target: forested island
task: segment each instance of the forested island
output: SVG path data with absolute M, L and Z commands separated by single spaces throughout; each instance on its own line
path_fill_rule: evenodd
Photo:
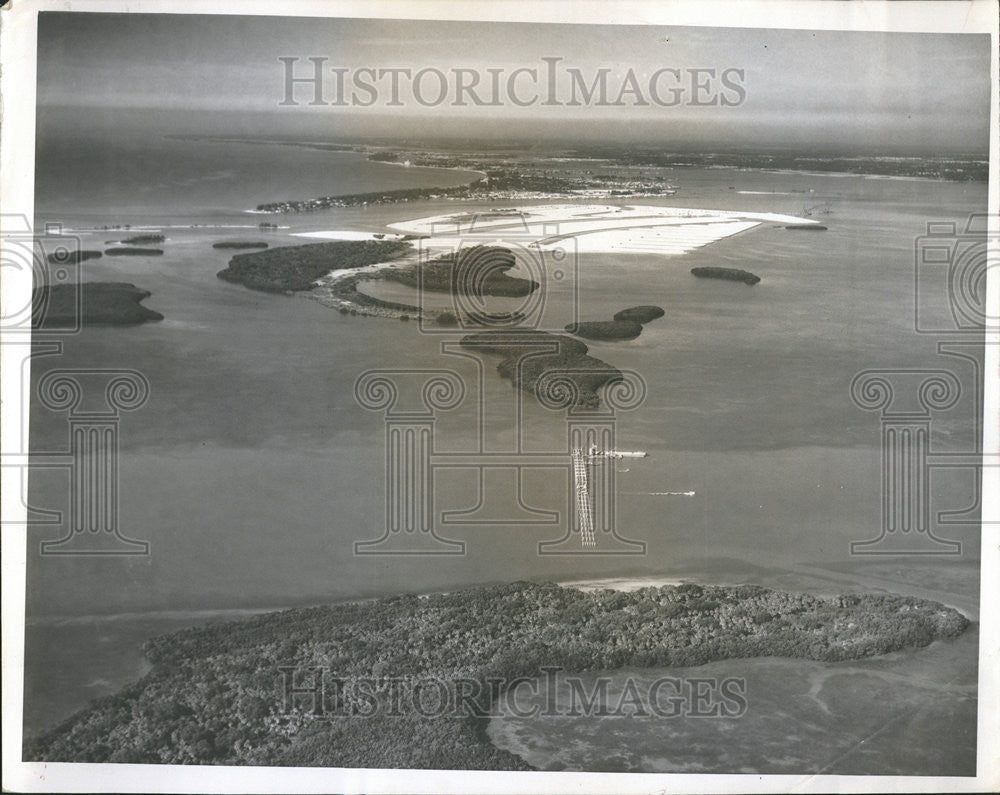
M 99 699 L 49 732 L 24 742 L 25 761 L 322 766 L 451 769 L 531 769 L 522 759 L 491 744 L 484 729 L 506 689 L 518 677 L 538 677 L 546 666 L 569 672 L 605 671 L 628 667 L 690 666 L 728 658 L 778 656 L 826 661 L 853 660 L 921 646 L 961 634 L 970 623 L 959 612 L 938 603 L 894 595 L 845 595 L 829 598 L 779 592 L 756 586 L 669 585 L 627 592 L 606 590 L 588 592 L 547 584 L 519 582 L 421 597 L 409 595 L 266 614 L 242 621 L 193 628 L 148 641 L 144 648 L 153 670 L 115 695 Z M 430 715 L 419 689 L 430 681 L 443 682 L 441 709 Z
M 261 241 L 221 241 L 213 244 L 213 248 L 218 249 L 243 249 L 268 248 L 269 243 Z
M 404 267 L 385 269 L 379 273 L 382 278 L 401 283 L 414 288 L 477 297 L 524 297 L 535 291 L 539 285 L 536 281 L 509 276 L 507 272 L 516 265 L 514 253 L 505 247 L 478 245 L 462 249 L 456 253 L 445 254 L 423 263 Z
M 162 243 L 166 240 L 165 236 L 161 234 L 144 234 L 131 237 L 120 241 L 122 244 L 129 245 L 144 245 Z
M 623 379 L 622 373 L 610 364 L 589 355 L 587 345 L 570 337 L 538 331 L 513 328 L 480 332 L 463 337 L 459 344 L 484 353 L 498 354 L 503 357 L 497 367 L 498 373 L 517 387 L 537 397 L 543 404 L 560 407 L 597 407 L 601 401 L 598 392 L 603 385 Z
M 336 240 L 330 242 L 281 247 L 232 256 L 225 270 L 217 272 L 218 278 L 266 292 L 285 293 L 310 290 L 322 301 L 346 313 L 392 317 L 406 320 L 421 315 L 418 306 L 376 298 L 358 289 L 361 281 L 383 279 L 420 289 L 473 297 L 480 299 L 491 296 L 523 297 L 537 289 L 539 283 L 506 274 L 516 264 L 514 254 L 507 248 L 496 246 L 474 246 L 453 254 L 445 254 L 425 262 L 415 261 L 413 245 L 407 240 Z M 458 319 L 448 312 L 438 312 L 443 324 L 457 324 Z M 391 267 L 365 270 L 369 265 L 393 263 Z M 476 323 L 479 319 L 465 315 L 462 321 Z M 217 248 L 238 246 L 234 244 L 215 244 Z M 336 270 L 330 278 L 322 279 Z
M 665 316 L 665 310 L 659 306 L 647 305 L 640 305 L 622 310 L 614 314 L 613 319 L 616 321 L 633 321 L 641 324 L 645 324 L 661 317 Z
M 218 278 L 243 285 L 252 289 L 268 292 L 286 292 L 310 290 L 317 279 L 334 270 L 352 269 L 396 259 L 409 251 L 412 245 L 404 241 L 363 240 L 359 241 L 338 241 L 276 248 L 234 256 L 229 262 L 227 268 L 217 273 Z
M 107 249 L 103 252 L 109 256 L 158 256 L 163 254 L 162 249 L 137 247 L 116 247 Z
M 744 270 L 738 269 L 719 267 L 697 267 L 691 269 L 691 273 L 695 276 L 701 278 L 711 278 L 742 282 L 751 286 L 760 282 L 760 277 L 750 272 Z
M 163 320 L 162 314 L 142 306 L 140 302 L 151 295 L 150 291 L 143 290 L 130 283 L 108 282 L 86 282 L 79 285 L 60 285 L 37 288 L 32 292 L 32 327 L 41 329 L 104 325 L 134 325 L 149 321 Z
M 641 334 L 643 325 L 663 316 L 664 312 L 660 306 L 631 306 L 627 309 L 616 312 L 612 320 L 587 320 L 567 324 L 565 330 L 579 337 L 590 340 L 633 340 Z
M 565 330 L 570 333 L 587 339 L 600 340 L 624 340 L 633 339 L 639 336 L 642 330 L 642 324 L 629 320 L 612 320 L 610 321 L 583 321 L 566 325 Z
M 585 339 L 602 340 L 628 340 L 636 338 L 641 334 L 644 324 L 663 316 L 665 310 L 656 306 L 644 305 L 629 308 L 616 312 L 611 321 L 582 321 L 565 325 L 565 331 Z
M 74 250 L 70 251 L 60 251 L 52 253 L 47 256 L 48 263 L 54 265 L 74 265 L 92 259 L 100 258 L 103 254 L 99 251 L 93 250 Z

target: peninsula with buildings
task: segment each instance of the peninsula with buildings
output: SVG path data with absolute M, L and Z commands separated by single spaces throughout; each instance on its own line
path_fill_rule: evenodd
M 681 171 L 688 168 L 727 168 L 743 170 L 837 174 L 889 178 L 910 178 L 956 181 L 985 181 L 989 162 L 978 157 L 953 156 L 934 158 L 859 156 L 810 157 L 792 153 L 706 152 L 669 152 L 641 146 L 579 145 L 526 156 L 531 147 L 507 150 L 493 146 L 475 147 L 471 144 L 446 148 L 439 143 L 411 146 L 372 143 L 366 144 L 333 144 L 362 154 L 372 161 L 397 164 L 404 167 L 431 167 L 475 172 L 476 177 L 463 186 L 412 188 L 276 200 L 257 204 L 257 213 L 298 213 L 341 207 L 377 205 L 428 199 L 453 199 L 492 201 L 571 198 L 583 197 L 612 199 L 671 196 L 679 189 L 663 171 Z M 280 141 L 276 144 L 316 148 L 324 144 L 313 142 Z M 568 163 L 578 168 L 566 169 Z

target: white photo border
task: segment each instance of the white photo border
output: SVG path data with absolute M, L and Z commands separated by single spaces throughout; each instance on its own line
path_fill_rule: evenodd
M 5 790 L 50 792 L 410 792 L 414 793 L 663 792 L 934 792 L 997 791 L 1000 787 L 1000 616 L 985 608 L 981 616 L 977 777 L 797 775 L 716 775 L 364 770 L 21 762 L 26 543 L 25 510 L 18 499 L 2 500 L 3 537 L 3 779 Z M 818 0 L 693 0 L 604 2 L 569 0 L 518 2 L 403 0 L 269 0 L 15 0 L 0 11 L 2 127 L 0 145 L 3 213 L 33 219 L 36 50 L 38 13 L 48 11 L 339 17 L 512 22 L 694 26 L 711 27 L 990 34 L 992 42 L 989 212 L 993 261 L 998 258 L 998 117 L 998 4 L 990 0 L 963 2 L 906 2 Z M 5 345 L 0 390 L 4 446 L 27 425 L 23 385 L 18 381 L 28 346 Z M 986 343 L 983 450 L 996 453 L 1000 448 L 1000 339 L 994 329 Z M 1000 601 L 1000 549 L 995 528 L 984 527 L 982 547 L 981 604 L 986 608 Z M 6 317 L 10 307 L 23 306 L 31 288 L 30 275 L 4 273 L 0 299 Z M 983 516 L 1000 516 L 1000 468 L 983 467 Z M 987 286 L 987 306 L 1000 306 L 1000 279 L 993 272 Z M 3 469 L 3 494 L 17 489 L 16 473 Z

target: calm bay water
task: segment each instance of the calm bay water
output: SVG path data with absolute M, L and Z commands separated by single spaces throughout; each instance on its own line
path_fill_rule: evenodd
M 240 217 L 241 212 L 271 201 L 404 188 L 459 185 L 477 178 L 474 173 L 434 168 L 405 168 L 392 164 L 371 162 L 354 152 L 327 151 L 297 146 L 213 140 L 188 140 L 178 137 L 205 132 L 175 126 L 179 123 L 168 114 L 153 114 L 123 110 L 91 111 L 75 108 L 71 111 L 40 108 L 36 144 L 36 213 L 56 222 L 79 218 L 82 212 L 104 224 L 119 221 L 166 223 L 179 218 L 205 223 L 208 216 Z M 260 139 L 260 131 L 221 125 L 211 132 L 221 138 Z M 260 221 L 260 217 L 244 216 L 243 223 Z
M 848 385 L 859 370 L 876 367 L 950 367 L 971 387 L 970 371 L 937 355 L 934 341 L 912 331 L 913 242 L 929 220 L 957 220 L 985 208 L 985 185 L 695 169 L 670 171 L 678 196 L 642 203 L 794 213 L 829 201 L 828 232 L 805 234 L 766 225 L 681 257 L 586 255 L 579 258 L 581 317 L 600 320 L 631 304 L 655 303 L 667 311 L 633 342 L 592 344 L 593 355 L 641 374 L 649 390 L 644 405 L 619 419 L 619 446 L 650 453 L 617 474 L 621 534 L 648 544 L 642 557 L 538 556 L 537 542 L 560 537 L 558 528 L 478 526 L 444 532 L 467 543 L 467 554 L 455 557 L 355 557 L 353 543 L 382 535 L 384 508 L 383 419 L 354 402 L 353 381 L 366 368 L 467 367 L 410 323 L 345 316 L 306 298 L 261 294 L 216 279 L 231 253 L 210 248 L 217 239 L 264 236 L 272 245 L 301 243 L 289 231 L 380 227 L 392 221 L 466 208 L 453 202 L 424 202 L 271 218 L 290 230 L 168 228 L 163 257 L 102 259 L 84 264 L 85 279 L 126 281 L 153 292 L 145 304 L 165 315 L 165 321 L 134 328 L 93 328 L 67 341 L 64 357 L 36 362 L 33 379 L 54 367 L 121 367 L 141 370 L 152 383 L 149 403 L 121 420 L 121 521 L 124 534 L 151 541 L 149 558 L 42 558 L 36 543 L 57 533 L 33 529 L 29 538 L 26 727 L 38 730 L 138 674 L 140 638 L 206 619 L 202 609 L 260 608 L 514 579 L 555 579 L 685 571 L 721 556 L 782 568 L 844 561 L 850 541 L 874 537 L 880 525 L 878 419 L 851 404 Z M 470 174 L 368 163 L 358 156 L 287 147 L 165 141 L 159 138 L 90 145 L 101 155 L 83 159 L 53 140 L 39 150 L 38 216 L 77 228 L 116 223 L 253 225 L 263 217 L 241 212 L 261 200 L 467 181 Z M 484 391 L 439 420 L 439 450 L 466 445 L 480 396 L 491 409 L 483 435 L 493 450 L 511 445 L 514 392 L 487 364 Z M 522 432 L 541 451 L 565 446 L 565 418 L 527 401 Z M 968 388 L 958 406 L 939 423 L 941 448 L 965 449 L 972 440 L 972 397 Z M 66 444 L 66 417 L 32 406 L 32 449 L 63 449 Z M 565 481 L 541 478 L 525 486 L 524 501 L 541 510 L 567 510 Z M 37 472 L 29 485 L 32 505 L 65 510 L 66 483 L 58 474 Z M 763 277 L 757 287 L 694 279 L 688 270 L 701 264 L 745 268 Z M 457 475 L 441 480 L 438 508 L 473 508 L 476 483 Z M 935 484 L 940 509 L 967 505 L 971 483 L 960 478 Z M 949 529 L 947 536 L 965 540 L 968 558 L 978 558 L 978 532 Z M 84 233 L 83 248 L 99 248 L 118 233 Z M 164 610 L 193 612 L 110 620 L 99 616 Z M 561 288 L 550 299 L 569 313 L 569 293 Z M 662 496 L 655 492 L 690 490 L 694 498 Z

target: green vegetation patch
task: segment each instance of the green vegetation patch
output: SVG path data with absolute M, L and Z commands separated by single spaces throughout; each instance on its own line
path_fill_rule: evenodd
M 259 241 L 222 241 L 213 244 L 213 248 L 218 249 L 252 249 L 257 248 L 262 249 L 270 247 L 267 242 Z
M 507 358 L 500 362 L 497 369 L 501 376 L 510 380 L 513 385 L 534 395 L 545 405 L 559 408 L 578 407 L 595 408 L 600 405 L 599 391 L 604 385 L 623 379 L 621 371 L 604 361 L 588 355 L 567 356 L 557 354 L 522 359 Z
M 218 278 L 243 285 L 252 289 L 268 292 L 302 291 L 311 289 L 317 279 L 333 270 L 358 268 L 395 259 L 409 251 L 412 247 L 408 242 L 365 240 L 361 241 L 336 241 L 298 246 L 281 247 L 234 256 L 226 268 L 217 274 Z
M 642 333 L 642 324 L 631 320 L 613 320 L 611 321 L 584 321 L 568 325 L 564 328 L 568 332 L 587 339 L 604 340 L 620 340 L 634 339 Z
M 32 294 L 32 324 L 34 328 L 56 328 L 75 327 L 78 322 L 85 326 L 102 325 L 134 325 L 149 321 L 163 320 L 162 314 L 142 306 L 140 302 L 152 294 L 129 283 L 107 282 L 88 282 L 81 285 L 59 285 L 35 289 Z
M 743 282 L 748 285 L 753 285 L 761 281 L 760 277 L 750 272 L 744 270 L 718 267 L 698 267 L 691 269 L 691 273 L 697 277 L 702 278 L 711 278 Z
M 538 331 L 517 329 L 504 329 L 481 332 L 464 336 L 461 345 L 484 352 L 503 355 L 497 369 L 499 374 L 510 381 L 514 386 L 532 394 L 545 405 L 565 407 L 597 407 L 600 402 L 598 391 L 605 384 L 622 379 L 622 373 L 610 364 L 589 355 L 586 344 L 570 337 Z
M 120 241 L 123 244 L 129 244 L 140 245 L 161 243 L 166 240 L 165 236 L 161 234 L 145 234 L 131 237 Z
M 394 312 L 411 312 L 416 315 L 420 315 L 420 308 L 416 306 L 382 299 L 370 295 L 357 288 L 358 284 L 366 274 L 350 275 L 338 280 L 332 287 L 333 293 L 338 297 L 358 307 Z
M 462 338 L 461 345 L 488 353 L 500 354 L 506 357 L 519 357 L 530 354 L 555 354 L 563 356 L 582 356 L 588 354 L 588 347 L 585 343 L 569 337 L 536 330 L 512 328 L 514 329 L 500 329 L 474 333 Z
M 662 308 L 650 305 L 645 305 L 628 308 L 620 311 L 614 315 L 612 321 L 582 321 L 566 325 L 565 330 L 570 333 L 587 339 L 598 340 L 629 340 L 637 338 L 642 332 L 643 324 L 663 316 L 665 314 Z
M 647 323 L 664 316 L 665 310 L 659 306 L 647 305 L 641 305 L 622 310 L 614 314 L 613 319 L 616 321 L 632 321 L 641 324 Z
M 162 249 L 150 248 L 128 247 L 107 248 L 104 253 L 108 256 L 158 256 L 163 254 Z
M 78 264 L 87 260 L 100 258 L 103 254 L 99 251 L 91 250 L 74 250 L 72 251 L 65 251 L 55 252 L 47 256 L 48 263 L 54 265 L 65 265 Z
M 387 269 L 383 274 L 384 278 L 418 289 L 477 297 L 524 297 L 535 291 L 539 285 L 535 281 L 511 276 L 506 273 L 516 265 L 515 255 L 509 249 L 498 246 L 474 246 L 460 251 L 456 254 L 446 254 L 419 265 L 402 268 Z
M 153 667 L 150 673 L 113 696 L 101 698 L 54 729 L 25 743 L 23 759 L 33 761 L 331 766 L 403 768 L 527 769 L 523 760 L 490 744 L 484 729 L 506 686 L 520 676 L 536 677 L 546 665 L 569 672 L 604 671 L 627 667 L 691 666 L 733 657 L 781 656 L 826 661 L 851 660 L 926 645 L 937 639 L 958 636 L 970 623 L 958 612 L 939 603 L 891 595 L 855 595 L 826 598 L 778 592 L 755 586 L 663 586 L 628 592 L 605 590 L 586 592 L 554 585 L 521 582 L 420 597 L 411 595 L 268 614 L 237 622 L 192 628 L 146 642 L 145 652 Z M 412 697 L 419 684 L 434 680 L 473 693 L 487 714 L 421 714 Z M 289 699 L 288 674 L 305 695 Z M 319 695 L 309 689 L 319 675 L 326 686 Z M 386 698 L 393 687 L 400 698 Z

